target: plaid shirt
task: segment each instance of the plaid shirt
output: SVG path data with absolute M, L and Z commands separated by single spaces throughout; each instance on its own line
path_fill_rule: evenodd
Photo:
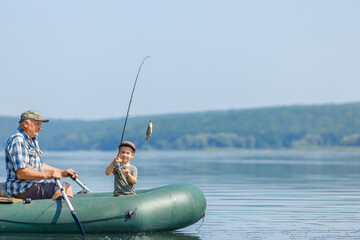
M 38 181 L 30 180 L 22 180 L 18 179 L 16 175 L 16 171 L 22 168 L 29 168 L 38 171 L 44 171 L 43 164 L 41 160 L 42 153 L 38 145 L 37 137 L 31 138 L 27 135 L 23 129 L 19 127 L 16 134 L 12 135 L 8 140 L 6 144 L 5 153 L 5 159 L 7 175 L 6 184 L 6 190 L 8 194 L 12 195 L 16 195 L 21 193 L 25 191 L 35 184 L 44 181 L 42 180 Z

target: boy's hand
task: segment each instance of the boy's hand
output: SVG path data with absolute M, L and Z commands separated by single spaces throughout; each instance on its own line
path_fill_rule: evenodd
M 121 160 L 120 156 L 118 156 L 113 160 L 114 164 L 118 163 L 122 163 L 122 158 Z
M 123 169 L 123 173 L 125 176 L 129 176 L 129 170 L 127 169 Z

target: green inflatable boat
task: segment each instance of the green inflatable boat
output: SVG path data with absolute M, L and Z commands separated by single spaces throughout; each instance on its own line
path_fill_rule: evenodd
M 99 193 L 75 194 L 71 202 L 84 229 L 85 233 L 118 233 L 135 232 L 168 231 L 174 230 L 186 227 L 195 223 L 205 215 L 206 203 L 205 197 L 201 190 L 192 184 L 175 184 L 158 188 L 147 190 L 138 190 L 136 195 L 120 197 L 113 197 L 112 193 Z M 47 233 L 65 232 L 70 233 L 78 233 L 79 230 L 64 200 L 34 200 L 29 202 L 21 201 L 14 201 L 10 199 L 8 202 L 4 201 L 0 202 L 0 233 L 34 233 L 38 232 Z

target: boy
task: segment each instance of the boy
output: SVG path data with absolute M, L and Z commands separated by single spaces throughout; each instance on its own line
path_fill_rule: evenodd
M 130 160 L 134 157 L 136 149 L 135 144 L 129 141 L 123 141 L 119 146 L 119 151 L 117 156 L 110 164 L 106 169 L 105 172 L 106 175 L 110 175 L 112 173 L 115 175 L 114 180 L 114 196 L 119 196 L 130 195 L 135 194 L 135 190 L 134 185 L 137 181 L 137 174 L 138 172 L 136 166 L 130 164 Z

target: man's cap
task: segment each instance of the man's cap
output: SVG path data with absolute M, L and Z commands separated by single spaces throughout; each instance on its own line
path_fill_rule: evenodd
M 135 153 L 136 149 L 135 144 L 129 141 L 124 141 L 120 143 L 122 144 L 119 145 L 119 149 L 123 146 L 127 146 L 133 149 Z
M 38 111 L 34 110 L 28 110 L 24 112 L 21 115 L 19 123 L 24 122 L 24 121 L 29 119 L 38 120 L 44 122 L 49 122 L 49 120 L 45 118 L 44 118 L 40 115 Z

